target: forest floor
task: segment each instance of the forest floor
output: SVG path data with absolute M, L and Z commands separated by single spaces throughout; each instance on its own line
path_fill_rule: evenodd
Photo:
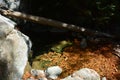
M 80 41 L 78 39 L 74 39 L 73 44 L 74 42 L 74 44 L 65 48 L 62 53 L 58 53 L 51 51 L 48 52 L 41 55 L 39 55 L 32 60 L 32 69 L 40 69 L 44 70 L 50 66 L 60 66 L 63 70 L 63 71 L 60 75 L 57 80 L 64 78 L 68 76 L 74 72 L 82 68 L 89 68 L 93 69 L 100 74 L 101 77 L 106 77 L 107 79 L 108 80 L 119 80 L 120 78 L 120 58 L 114 54 L 113 47 L 113 45 L 111 44 L 106 44 L 102 45 L 98 44 L 94 45 L 92 44 L 83 49 L 81 48 L 80 47 Z M 28 75 L 29 69 L 26 68 L 24 76 L 25 78 L 27 73 Z

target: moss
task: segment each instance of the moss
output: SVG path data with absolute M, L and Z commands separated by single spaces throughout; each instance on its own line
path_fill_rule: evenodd
M 72 42 L 68 41 L 64 41 L 66 40 L 62 41 L 61 41 L 52 47 L 51 50 L 58 53 L 61 53 L 65 47 L 72 45 Z

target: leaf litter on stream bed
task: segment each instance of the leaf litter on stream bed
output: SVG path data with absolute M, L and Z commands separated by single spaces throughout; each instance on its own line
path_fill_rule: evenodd
M 75 40 L 73 45 L 65 48 L 63 52 L 61 53 L 51 52 L 45 53 L 42 55 L 37 56 L 33 61 L 32 64 L 32 68 L 35 69 L 45 70 L 47 68 L 51 66 L 60 66 L 63 70 L 63 72 L 59 75 L 57 80 L 59 80 L 68 76 L 74 72 L 82 68 L 89 68 L 93 69 L 100 74 L 101 77 L 106 77 L 107 79 L 108 80 L 119 80 L 120 78 L 120 61 L 119 57 L 113 54 L 113 48 L 112 44 L 107 44 L 97 47 L 99 45 L 95 45 L 91 47 L 89 45 L 89 47 L 85 49 L 81 49 L 79 43 L 80 45 L 80 41 L 79 40 Z M 25 75 L 29 73 L 29 71 L 25 70 L 25 74 L 23 75 Z M 22 77 L 24 78 L 26 76 Z

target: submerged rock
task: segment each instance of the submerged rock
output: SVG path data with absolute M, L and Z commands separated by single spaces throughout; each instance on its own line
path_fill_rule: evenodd
M 115 52 L 113 53 L 116 54 L 119 58 L 120 56 L 120 45 L 116 45 L 116 47 L 114 49 Z
M 47 77 L 53 79 L 57 79 L 58 75 L 61 74 L 62 70 L 59 66 L 53 66 L 48 68 L 45 70 L 45 71 L 47 75 Z
M 26 78 L 25 76 L 23 79 L 23 80 L 27 80 L 25 79 L 30 80 L 53 80 L 57 79 L 58 75 L 61 74 L 62 70 L 59 66 L 53 66 L 49 67 L 45 70 L 41 70 L 31 69 L 30 74 L 30 76 Z
M 75 72 L 71 75 L 63 79 L 60 80 L 100 80 L 100 76 L 95 70 L 87 68 L 82 68 L 84 69 L 80 69 L 80 70 Z
M 59 78 L 57 77 L 62 73 L 62 69 L 58 66 L 53 66 L 49 67 L 45 70 L 38 70 L 32 69 L 31 71 L 31 75 L 32 77 L 29 77 L 28 80 L 55 80 Z M 58 79 L 60 80 L 101 80 L 100 77 L 100 76 L 95 70 L 87 68 L 83 68 L 75 72 L 67 77 L 63 79 Z M 103 77 L 102 80 L 106 80 L 106 77 Z M 33 77 L 33 79 L 31 78 Z
M 43 79 L 41 78 L 46 78 L 46 74 L 45 74 L 44 70 L 38 70 L 32 69 L 31 72 L 32 76 L 38 76 L 36 77 Z

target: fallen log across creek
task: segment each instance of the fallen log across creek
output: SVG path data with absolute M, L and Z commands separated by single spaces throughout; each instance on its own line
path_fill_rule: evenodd
M 23 13 L 17 11 L 5 10 L 1 9 L 0 12 L 2 15 L 8 16 L 21 19 L 26 20 L 37 23 L 44 25 L 51 26 L 52 27 L 64 29 L 71 30 L 71 31 L 81 33 L 85 35 L 92 36 L 100 36 L 108 38 L 117 39 L 119 38 L 120 40 L 120 37 L 113 35 L 108 34 L 103 32 L 98 32 L 100 31 L 93 30 L 78 26 L 71 24 L 69 24 L 62 22 L 50 19 L 42 17 L 38 16 L 40 17 L 36 16 L 35 16 Z

